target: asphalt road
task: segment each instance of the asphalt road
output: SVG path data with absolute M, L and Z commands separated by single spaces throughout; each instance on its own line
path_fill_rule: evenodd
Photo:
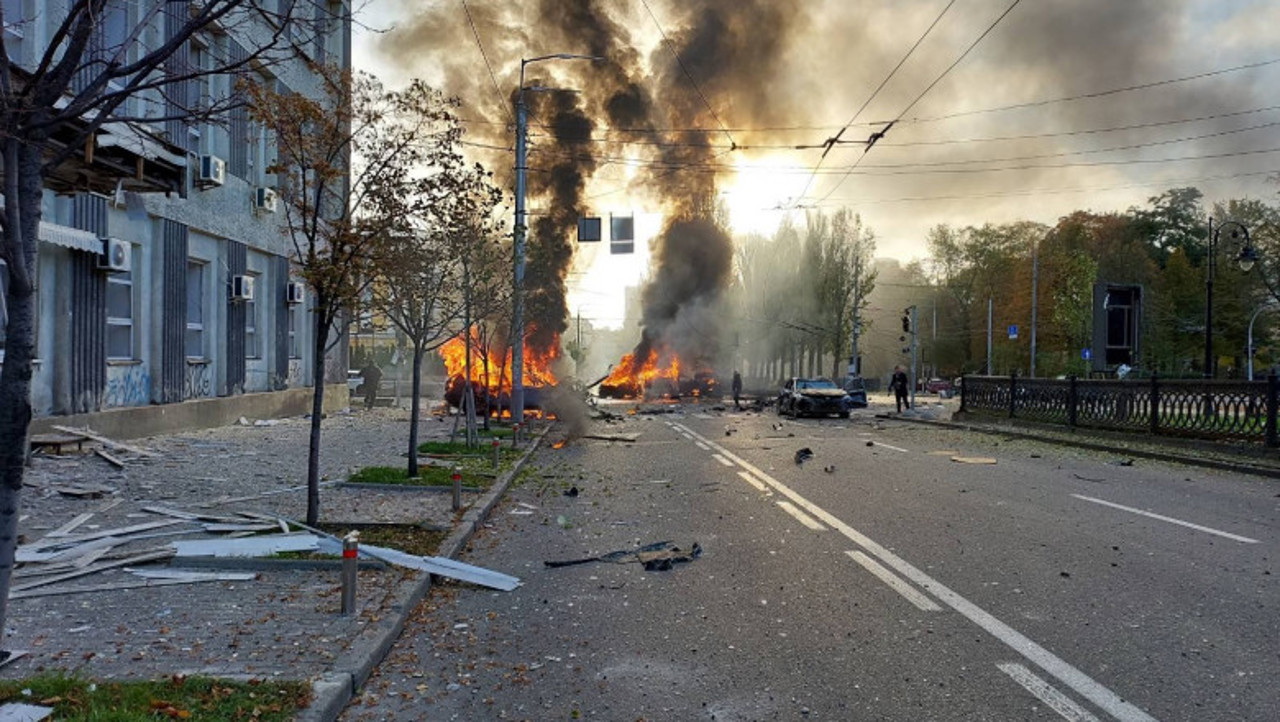
M 618 423 L 594 422 L 591 432 L 635 441 L 582 439 L 538 452 L 535 471 L 501 505 L 464 560 L 522 577 L 523 587 L 508 593 L 448 584 L 434 592 L 342 719 L 867 720 L 1280 720 L 1280 634 L 1274 564 L 1280 549 L 1280 483 L 1124 457 L 878 419 L 868 411 L 848 421 L 787 419 L 694 406 L 676 414 L 628 416 Z M 542 562 L 594 556 L 662 540 L 703 547 L 702 556 L 667 571 L 646 571 L 635 561 L 548 568 Z M 802 447 L 814 453 L 803 465 L 794 460 Z M 996 463 L 962 463 L 955 456 Z

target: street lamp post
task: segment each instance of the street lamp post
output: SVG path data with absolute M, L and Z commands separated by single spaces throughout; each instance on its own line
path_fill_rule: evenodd
M 1230 239 L 1241 242 L 1241 248 L 1235 259 L 1242 271 L 1249 272 L 1258 259 L 1257 251 L 1251 245 L 1248 229 L 1242 224 L 1236 221 L 1225 221 L 1214 228 L 1212 216 L 1209 221 L 1207 272 L 1206 277 L 1206 311 L 1204 377 L 1210 379 L 1216 377 L 1213 350 L 1213 285 L 1216 266 L 1216 252 L 1220 234 L 1224 227 L 1230 227 Z
M 548 60 L 602 60 L 598 57 L 565 53 L 558 53 L 521 60 L 520 82 L 516 100 L 515 205 L 512 335 L 512 387 L 510 405 L 512 423 L 522 423 L 524 419 L 523 346 L 525 334 L 524 307 L 524 283 L 526 252 L 526 213 L 525 206 L 527 159 L 527 108 L 524 100 L 526 67 L 533 63 Z
M 1247 380 L 1254 381 L 1254 358 L 1255 352 L 1253 338 L 1253 330 L 1255 321 L 1262 311 L 1276 307 L 1278 301 L 1270 300 L 1259 306 L 1252 314 L 1247 329 L 1247 343 L 1246 347 L 1247 359 Z

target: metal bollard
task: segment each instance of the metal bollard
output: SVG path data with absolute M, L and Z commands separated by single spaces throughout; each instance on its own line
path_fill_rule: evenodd
M 355 614 L 356 598 L 356 590 L 358 563 L 358 533 L 353 531 L 343 539 L 341 582 L 341 614 L 345 616 Z
M 493 467 L 495 470 L 499 468 L 500 462 L 500 442 L 497 438 L 492 441 L 493 455 Z
M 512 448 L 517 448 L 519 439 L 520 431 L 520 423 L 514 423 L 512 427 Z
M 461 509 L 461 475 L 459 471 L 455 470 L 452 474 L 451 478 L 453 487 L 452 492 L 452 510 L 457 511 Z

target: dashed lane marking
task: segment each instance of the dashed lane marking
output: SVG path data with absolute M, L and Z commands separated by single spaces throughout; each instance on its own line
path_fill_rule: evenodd
M 731 461 L 720 454 L 712 454 L 712 457 L 725 466 L 730 467 L 734 466 L 734 462 Z
M 1071 494 L 1076 498 L 1155 519 L 1223 537 L 1244 543 L 1257 544 L 1259 540 L 1234 534 L 1193 523 L 1162 515 L 1092 497 L 1076 494 Z
M 695 445 L 699 448 L 705 451 L 709 451 L 711 449 L 707 445 L 699 441 L 695 441 Z
M 1033 673 L 1021 664 L 1013 663 L 1000 663 L 997 667 L 1051 709 L 1070 722 L 1100 722 L 1097 718 L 1050 684 Z
M 895 591 L 905 598 L 922 611 L 933 612 L 941 611 L 941 607 L 931 599 L 883 566 L 860 551 L 846 551 L 849 556 Z
M 741 470 L 737 472 L 739 476 L 761 492 L 772 493 L 764 483 L 757 479 L 748 472 Z
M 876 446 L 880 447 L 884 447 L 890 449 L 903 453 L 910 453 L 907 449 L 891 445 L 878 441 L 871 442 Z
M 823 525 L 788 502 L 784 501 L 777 501 L 777 505 L 808 528 L 817 531 L 825 531 L 826 529 Z

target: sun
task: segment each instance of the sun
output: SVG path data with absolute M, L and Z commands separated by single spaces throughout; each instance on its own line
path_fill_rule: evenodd
M 720 198 L 728 209 L 732 228 L 735 233 L 755 233 L 771 236 L 805 190 L 808 174 L 795 157 L 789 154 L 774 154 L 741 159 L 735 164 L 733 173 L 720 183 Z

